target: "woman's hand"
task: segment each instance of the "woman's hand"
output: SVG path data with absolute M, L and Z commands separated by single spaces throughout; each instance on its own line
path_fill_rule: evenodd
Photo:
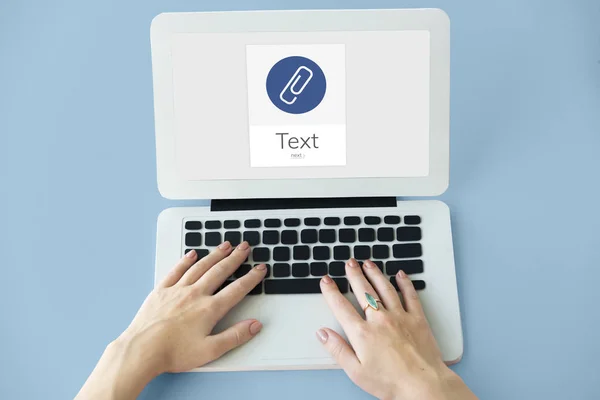
M 148 296 L 130 325 L 122 335 L 109 346 L 96 368 L 77 397 L 83 399 L 107 398 L 134 399 L 150 380 L 161 373 L 186 371 L 203 365 L 220 357 L 227 352 L 247 342 L 261 330 L 262 324 L 255 320 L 245 320 L 216 335 L 211 335 L 212 330 L 220 319 L 239 302 L 266 276 L 266 266 L 262 264 L 255 267 L 247 274 L 214 294 L 224 282 L 247 258 L 250 250 L 248 243 L 244 242 L 234 249 L 227 241 L 198 262 L 195 251 L 189 252 Z
M 475 395 L 466 386 L 445 364 L 424 314 L 417 294 L 410 279 L 402 271 L 395 277 L 404 299 L 404 306 L 394 287 L 373 262 L 365 261 L 362 270 L 356 260 L 352 259 L 346 265 L 347 277 L 361 307 L 367 307 L 366 292 L 380 301 L 378 310 L 366 308 L 364 319 L 341 293 L 335 283 L 327 276 L 322 279 L 321 288 L 327 302 L 346 333 L 351 346 L 335 331 L 325 328 L 317 331 L 317 337 L 354 382 L 364 390 L 381 399 L 425 400 L 476 399 Z

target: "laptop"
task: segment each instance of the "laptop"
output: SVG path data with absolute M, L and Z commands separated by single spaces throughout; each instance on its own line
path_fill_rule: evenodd
M 216 333 L 242 319 L 257 318 L 265 325 L 260 334 L 247 344 L 197 371 L 309 369 L 339 368 L 314 335 L 321 326 L 342 331 L 320 293 L 318 281 L 328 273 L 350 300 L 358 307 L 344 274 L 344 262 L 350 258 L 373 260 L 391 280 L 401 268 L 412 278 L 446 363 L 456 362 L 462 357 L 463 347 L 449 208 L 437 200 L 399 201 L 396 196 L 435 196 L 445 192 L 449 182 L 449 19 L 443 11 L 435 9 L 405 10 L 330 10 L 167 13 L 158 15 L 151 24 L 158 188 L 164 198 L 181 200 L 211 199 L 210 206 L 168 208 L 157 219 L 155 282 L 159 282 L 185 253 L 193 249 L 202 257 L 226 239 L 235 245 L 246 239 L 253 248 L 248 259 L 224 286 L 239 278 L 257 263 L 267 263 L 270 273 L 215 329 Z

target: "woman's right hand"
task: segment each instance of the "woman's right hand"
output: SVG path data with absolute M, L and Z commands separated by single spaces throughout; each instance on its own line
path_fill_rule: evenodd
M 346 274 L 361 307 L 367 307 L 366 292 L 380 301 L 378 310 L 366 308 L 364 319 L 342 294 L 332 279 L 327 276 L 321 280 L 321 289 L 327 302 L 348 337 L 350 344 L 334 331 L 328 328 L 320 329 L 317 333 L 318 338 L 354 383 L 367 392 L 381 399 L 426 400 L 464 400 L 477 399 L 460 378 L 446 366 L 434 338 L 411 280 L 402 271 L 395 277 L 404 299 L 404 306 L 394 287 L 373 262 L 366 261 L 361 268 L 356 260 L 352 259 L 346 265 Z

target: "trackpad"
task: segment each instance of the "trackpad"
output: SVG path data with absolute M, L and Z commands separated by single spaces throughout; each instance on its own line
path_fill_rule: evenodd
M 341 328 L 334 317 L 322 295 L 274 295 L 272 296 L 264 296 L 268 301 L 262 304 L 261 315 L 264 327 L 260 335 L 262 341 L 269 344 L 263 347 L 262 359 L 269 360 L 277 360 L 331 358 L 317 338 L 316 331 L 322 327 L 332 328 L 343 335 Z

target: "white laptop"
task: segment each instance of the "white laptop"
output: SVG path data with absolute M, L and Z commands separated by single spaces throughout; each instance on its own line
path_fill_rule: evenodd
M 235 245 L 246 239 L 253 249 L 249 259 L 224 286 L 258 263 L 269 264 L 269 276 L 217 326 L 218 331 L 244 318 L 258 318 L 265 326 L 259 335 L 249 343 L 198 371 L 338 368 L 314 336 L 317 329 L 324 326 L 342 331 L 319 293 L 319 279 L 330 274 L 349 298 L 354 299 L 344 275 L 344 262 L 351 257 L 374 260 L 390 278 L 402 268 L 414 282 L 446 362 L 456 362 L 462 357 L 463 345 L 455 272 L 449 208 L 440 201 L 397 201 L 396 196 L 434 196 L 445 192 L 449 179 L 449 19 L 443 11 L 435 9 L 406 10 L 334 10 L 168 13 L 155 17 L 151 31 L 155 110 L 158 188 L 161 194 L 168 199 L 211 199 L 211 206 L 168 208 L 158 217 L 155 280 L 159 281 L 188 250 L 194 249 L 202 256 L 226 239 Z

